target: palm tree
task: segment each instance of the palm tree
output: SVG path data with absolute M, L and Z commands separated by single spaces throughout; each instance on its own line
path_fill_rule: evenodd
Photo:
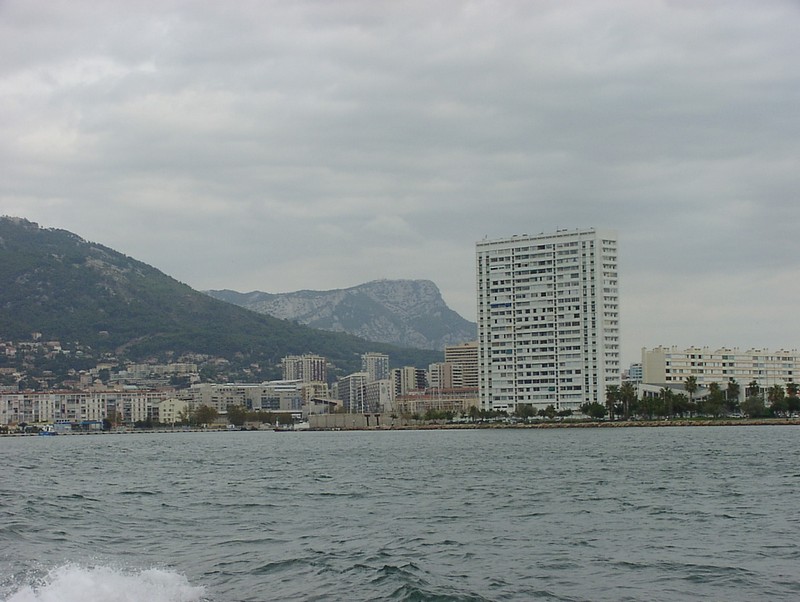
M 798 391 L 800 388 L 797 383 L 791 382 L 786 383 L 786 393 L 787 397 L 788 411 L 793 414 L 800 411 L 800 398 L 798 398 Z
M 660 390 L 660 397 L 662 401 L 662 411 L 665 416 L 670 417 L 672 414 L 673 408 L 674 392 L 670 389 L 665 387 Z
M 788 412 L 788 403 L 785 398 L 784 388 L 775 383 L 768 391 L 768 399 L 770 403 L 770 408 L 775 415 L 782 415 Z
M 719 384 L 716 381 L 709 384 L 709 394 L 706 400 L 705 407 L 705 411 L 715 417 L 720 415 L 724 399 L 724 395 Z
M 607 407 L 610 419 L 613 421 L 615 417 L 615 409 L 616 405 L 619 401 L 620 397 L 620 387 L 617 385 L 609 385 L 606 389 L 606 407 Z
M 693 401 L 693 396 L 698 388 L 697 379 L 693 374 L 685 379 L 685 390 L 687 391 L 689 398 L 690 405 Z
M 628 381 L 623 383 L 620 389 L 620 397 L 623 408 L 623 414 L 626 421 L 630 418 L 631 408 L 636 403 L 636 391 L 634 385 Z
M 680 393 L 675 395 L 673 399 L 673 413 L 682 417 L 686 414 L 689 408 L 688 402 L 688 398 L 685 393 Z
M 730 378 L 726 390 L 726 406 L 728 411 L 732 412 L 736 410 L 739 404 L 740 386 L 734 378 Z

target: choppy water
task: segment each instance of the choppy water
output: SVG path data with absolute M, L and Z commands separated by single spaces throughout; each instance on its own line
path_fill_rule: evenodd
M 338 600 L 800 600 L 800 469 L 796 461 L 800 429 L 792 427 L 663 428 L 400 432 L 248 433 L 34 437 L 0 439 L 4 467 L 0 475 L 0 601 L 43 602 Z

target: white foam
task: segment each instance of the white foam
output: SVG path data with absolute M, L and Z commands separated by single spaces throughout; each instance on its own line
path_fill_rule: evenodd
M 33 586 L 27 585 L 21 588 L 4 602 L 200 602 L 204 593 L 204 588 L 190 585 L 184 576 L 170 571 L 155 569 L 149 569 L 138 572 L 126 572 L 106 567 L 82 567 L 74 565 L 66 565 L 51 570 L 47 576 L 40 584 Z

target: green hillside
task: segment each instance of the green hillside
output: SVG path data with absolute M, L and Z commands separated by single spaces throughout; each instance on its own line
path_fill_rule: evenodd
M 276 366 L 284 355 L 311 352 L 325 356 L 344 372 L 360 370 L 360 354 L 370 350 L 389 353 L 393 364 L 426 366 L 432 361 L 441 361 L 441 353 L 393 347 L 365 341 L 349 335 L 320 331 L 257 313 L 214 299 L 179 282 L 148 265 L 63 230 L 42 228 L 24 219 L 3 217 L 0 221 L 0 337 L 7 339 L 28 339 L 33 331 L 41 332 L 44 338 L 85 344 L 100 352 L 111 353 L 134 361 L 153 357 L 179 357 L 187 353 L 204 354 L 226 358 L 232 362 Z

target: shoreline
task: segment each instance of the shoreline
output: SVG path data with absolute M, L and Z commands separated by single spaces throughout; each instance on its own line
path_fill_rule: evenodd
M 765 418 L 763 419 L 710 419 L 694 420 L 686 419 L 664 420 L 606 421 L 574 421 L 527 423 L 508 424 L 502 423 L 452 423 L 385 426 L 365 428 L 316 428 L 289 430 L 287 432 L 383 431 L 442 430 L 482 430 L 533 429 L 620 428 L 719 427 L 752 426 L 800 426 L 800 418 Z M 201 433 L 273 432 L 273 427 L 263 429 L 245 430 L 217 429 L 174 429 L 170 428 L 141 430 L 139 429 L 85 432 L 60 433 L 56 436 L 78 436 L 158 434 Z M 0 437 L 38 437 L 40 433 L 0 433 Z
M 565 422 L 551 422 L 508 424 L 487 423 L 477 424 L 437 424 L 405 426 L 377 429 L 355 429 L 359 430 L 432 430 L 455 429 L 545 429 L 570 428 L 628 428 L 643 427 L 648 428 L 681 427 L 738 426 L 800 426 L 800 418 L 768 418 L 766 419 L 713 419 L 693 420 L 687 419 L 665 420 L 605 421 Z

